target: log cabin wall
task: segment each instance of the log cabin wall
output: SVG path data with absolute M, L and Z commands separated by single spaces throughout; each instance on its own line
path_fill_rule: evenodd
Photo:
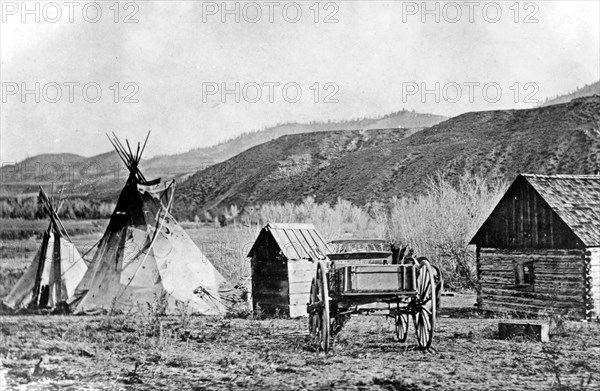
M 523 314 L 557 313 L 569 315 L 576 318 L 588 318 L 593 312 L 593 307 L 600 308 L 600 260 L 596 267 L 591 260 L 587 261 L 590 266 L 586 266 L 585 246 L 580 239 L 527 180 L 520 175 L 513 183 L 470 243 L 477 244 L 478 300 L 479 308 L 494 311 L 512 311 Z M 598 278 L 592 278 L 593 283 L 589 284 L 588 274 L 597 270 Z
M 590 269 L 589 274 L 590 278 L 591 276 L 590 287 L 592 298 L 593 306 L 588 317 L 595 320 L 600 320 L 600 247 L 593 247 L 588 249 L 588 255 L 586 254 L 589 259 L 590 265 Z
M 585 317 L 584 263 L 582 259 L 584 252 L 580 249 L 530 249 L 479 248 L 478 267 L 480 285 L 478 295 L 479 309 L 501 312 L 514 312 L 522 314 L 547 314 L 551 313 L 562 314 L 581 319 Z M 519 275 L 522 267 L 528 267 L 523 275 Z M 526 277 L 525 281 L 517 279 Z
M 271 315 L 278 313 L 285 316 L 289 316 L 289 290 L 287 260 L 279 250 L 279 248 L 272 236 L 261 234 L 257 240 L 256 247 L 251 262 L 253 308 L 256 313 L 259 307 L 263 313 Z

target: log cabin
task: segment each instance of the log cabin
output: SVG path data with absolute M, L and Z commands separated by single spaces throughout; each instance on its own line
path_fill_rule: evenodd
M 309 300 L 311 282 L 316 272 L 317 259 L 325 259 L 329 250 L 327 244 L 312 224 L 279 224 L 271 223 L 263 227 L 248 255 L 251 259 L 252 295 L 254 312 L 259 310 L 266 315 L 278 314 L 281 316 L 298 317 L 306 315 L 306 306 Z
M 557 314 L 577 319 L 598 320 L 600 313 L 600 175 L 543 175 L 519 174 L 470 242 L 476 246 L 478 284 L 477 301 L 480 309 L 498 312 L 512 312 L 524 315 L 544 315 Z

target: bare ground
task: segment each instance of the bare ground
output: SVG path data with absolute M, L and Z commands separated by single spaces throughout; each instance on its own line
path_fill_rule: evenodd
M 179 316 L 155 318 L 149 315 L 91 316 L 1 316 L 0 356 L 2 360 L 2 389 L 107 389 L 157 390 L 162 389 L 193 390 L 245 389 L 462 390 L 535 390 L 600 389 L 600 325 L 566 321 L 563 329 L 554 327 L 550 343 L 540 343 L 524 340 L 499 340 L 496 334 L 498 319 L 483 319 L 467 308 L 473 297 L 447 298 L 445 314 L 439 318 L 433 349 L 427 352 L 415 350 L 416 342 L 412 334 L 404 345 L 394 341 L 392 321 L 381 317 L 353 317 L 335 340 L 333 351 L 327 354 L 318 351 L 307 335 L 307 320 L 272 319 L 268 320 Z

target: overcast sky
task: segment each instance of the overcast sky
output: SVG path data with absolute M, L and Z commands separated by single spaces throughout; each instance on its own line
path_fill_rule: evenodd
M 111 149 L 103 133 L 111 131 L 136 141 L 150 129 L 154 132 L 146 156 L 187 151 L 281 122 L 345 119 L 379 115 L 403 109 L 454 116 L 469 111 L 533 107 L 536 101 L 572 90 L 599 79 L 599 1 L 529 2 L 515 2 L 443 3 L 429 2 L 425 11 L 419 2 L 320 2 L 285 2 L 227 3 L 231 13 L 222 12 L 221 2 L 165 1 L 119 3 L 118 13 L 113 1 L 100 2 L 101 16 L 93 5 L 82 2 L 73 8 L 61 3 L 39 2 L 39 22 L 35 22 L 35 2 L 28 3 L 34 13 L 24 13 L 20 2 L 3 1 L 0 37 L 2 92 L 0 145 L 2 162 L 12 162 L 40 153 L 69 152 L 89 156 Z M 39 82 L 39 93 L 23 94 L 23 88 L 35 91 Z M 239 102 L 236 102 L 235 84 L 239 83 Z M 222 97 L 222 87 L 233 91 Z M 432 91 L 422 97 L 422 88 Z M 123 23 L 126 17 L 135 23 Z

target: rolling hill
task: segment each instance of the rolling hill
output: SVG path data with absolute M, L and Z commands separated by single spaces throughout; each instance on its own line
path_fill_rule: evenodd
M 175 210 L 179 216 L 191 217 L 202 212 L 235 204 L 239 207 L 269 201 L 298 201 L 310 195 L 320 202 L 333 202 L 339 197 L 361 204 L 377 200 L 386 200 L 393 196 L 419 194 L 426 177 L 442 170 L 452 177 L 467 171 L 480 173 L 489 178 L 503 178 L 511 181 L 519 172 L 547 174 L 565 173 L 592 174 L 600 169 L 600 96 L 574 99 L 568 103 L 524 110 L 509 110 L 466 113 L 418 132 L 402 132 L 398 130 L 338 131 L 302 134 L 284 136 L 252 148 L 222 163 L 210 167 L 193 175 L 178 188 Z
M 365 130 L 387 128 L 405 128 L 420 129 L 432 126 L 447 119 L 447 117 L 431 114 L 423 114 L 405 110 L 401 110 L 384 116 L 372 119 L 360 119 L 337 122 L 317 122 L 305 124 L 299 123 L 291 123 L 278 125 L 254 132 L 246 133 L 214 146 L 194 149 L 182 154 L 174 155 L 158 156 L 144 162 L 143 170 L 158 173 L 164 176 L 174 177 L 191 173 L 231 158 L 248 149 L 285 135 L 337 130 L 356 130 L 361 129 Z
M 123 186 L 127 173 L 115 152 L 112 151 L 88 158 L 74 154 L 45 154 L 33 156 L 13 165 L 4 163 L 2 167 L 2 186 L 0 190 L 0 197 L 10 197 L 37 194 L 39 184 L 50 188 L 52 181 L 56 184 L 65 184 L 65 195 L 82 197 L 107 198 L 113 197 Z M 360 119 L 337 122 L 318 122 L 307 124 L 292 123 L 279 125 L 259 131 L 244 134 L 215 146 L 195 149 L 182 154 L 157 156 L 149 159 L 142 160 L 140 167 L 147 178 L 174 178 L 181 182 L 194 173 L 214 164 L 222 162 L 252 147 L 284 135 L 337 130 L 371 129 L 385 127 L 422 129 L 444 121 L 446 117 L 403 110 L 373 119 Z M 148 142 L 160 142 L 151 138 Z

